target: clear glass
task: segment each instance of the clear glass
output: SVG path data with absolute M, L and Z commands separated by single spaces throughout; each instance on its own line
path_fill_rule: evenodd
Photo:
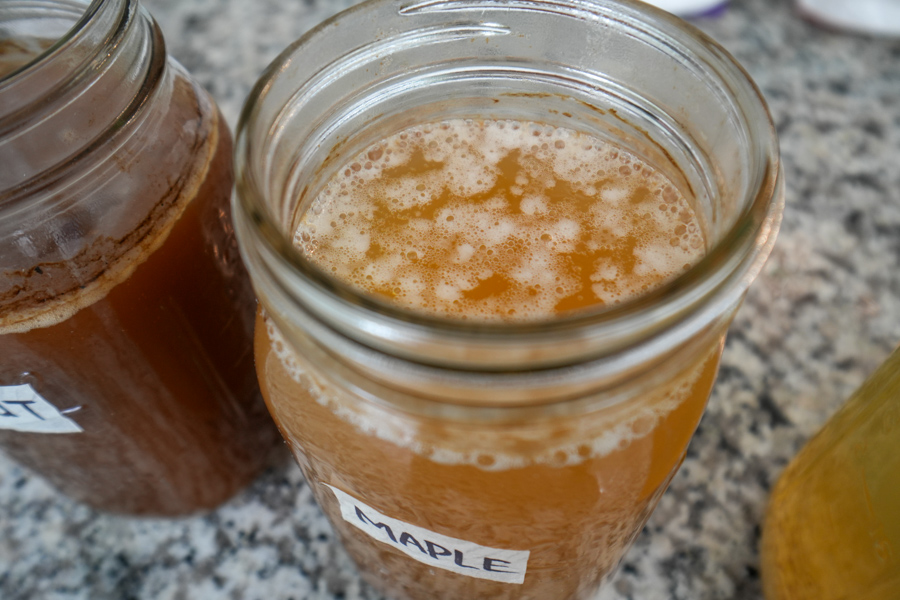
M 259 395 L 252 364 L 253 294 L 234 239 L 229 202 L 232 180 L 230 135 L 212 100 L 167 54 L 159 29 L 135 1 L 24 0 L 0 3 L 0 215 L 0 449 L 71 496 L 102 510 L 139 514 L 181 514 L 214 507 L 243 487 L 265 466 L 278 438 Z
M 485 1 L 368 2 L 327 21 L 287 49 L 262 76 L 244 109 L 238 132 L 236 230 L 262 308 L 256 331 L 257 369 L 266 402 L 322 506 L 367 580 L 394 598 L 580 598 L 590 596 L 610 574 L 650 513 L 682 459 L 712 386 L 727 326 L 775 241 L 783 199 L 777 143 L 764 102 L 748 77 L 720 47 L 682 21 L 646 5 L 602 1 Z M 366 295 L 317 268 L 291 244 L 298 221 L 335 170 L 369 145 L 409 126 L 456 118 L 527 120 L 576 128 L 626 148 L 660 169 L 694 201 L 710 245 L 704 259 L 672 281 L 624 304 L 531 323 L 475 322 L 427 316 Z
M 772 493 L 766 517 L 761 549 L 764 590 L 768 600 L 841 600 L 845 599 L 886 600 L 900 597 L 900 436 L 900 349 L 897 349 L 855 393 L 846 404 L 801 451 L 782 474 Z

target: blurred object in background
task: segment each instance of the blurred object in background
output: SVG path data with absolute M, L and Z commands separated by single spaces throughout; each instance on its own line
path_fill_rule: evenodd
M 878 35 L 900 35 L 900 0 L 796 0 L 796 4 L 800 14 L 814 22 L 833 28 Z
M 761 550 L 763 584 L 766 600 L 895 600 L 900 598 L 900 351 L 899 347 L 791 462 L 779 480 L 772 494 L 764 528 Z
M 687 17 L 711 15 L 715 15 L 722 11 L 727 4 L 728 0 L 643 0 L 647 3 L 658 7 L 681 17 Z

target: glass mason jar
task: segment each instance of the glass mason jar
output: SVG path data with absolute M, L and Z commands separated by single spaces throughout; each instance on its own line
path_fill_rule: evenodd
M 787 467 L 773 490 L 766 516 L 761 545 L 761 563 L 765 597 L 769 600 L 885 600 L 900 598 L 900 432 L 900 349 L 896 349 L 888 358 L 809 442 Z
M 245 106 L 237 136 L 236 230 L 261 306 L 256 333 L 257 370 L 267 403 L 319 502 L 369 583 L 395 598 L 580 598 L 589 596 L 612 573 L 682 461 L 713 384 L 727 326 L 774 243 L 784 200 L 776 137 L 764 102 L 748 76 L 720 47 L 684 22 L 645 5 L 603 0 L 404 2 L 381 0 L 360 5 L 317 27 L 287 49 L 265 72 Z M 411 126 L 451 119 L 510 119 L 571 127 L 617 144 L 659 168 L 690 197 L 705 229 L 707 252 L 691 269 L 629 302 L 537 321 L 475 321 L 430 315 L 366 294 L 321 268 L 292 243 L 299 222 L 334 172 L 374 143 Z
M 70 496 L 103 510 L 125 513 L 171 515 L 215 507 L 248 483 L 266 465 L 278 438 L 256 386 L 251 353 L 254 301 L 234 240 L 229 203 L 232 179 L 230 134 L 211 99 L 167 54 L 160 30 L 135 0 L 22 0 L 0 4 L 0 336 L 0 448 Z

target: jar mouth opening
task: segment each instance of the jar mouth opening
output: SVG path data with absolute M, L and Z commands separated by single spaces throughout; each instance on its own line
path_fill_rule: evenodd
M 6 73 L 0 72 L 0 87 L 27 71 L 59 54 L 75 40 L 101 10 L 104 4 L 108 4 L 110 0 L 92 0 L 89 4 L 78 0 L 56 0 L 52 3 L 42 2 L 36 7 L 34 2 L 24 1 L 5 2 L 4 12 L 9 15 L 20 15 L 35 18 L 39 10 L 41 20 L 52 19 L 64 22 L 68 28 L 53 36 L 53 40 L 40 39 L 37 35 L 27 37 L 51 43 L 45 46 L 33 48 L 34 52 L 29 52 L 30 59 Z M 0 43 L 14 38 L 0 37 Z
M 11 22 L 8 32 L 11 40 L 56 38 L 44 51 L 0 79 L 0 152 L 13 157 L 21 140 L 45 140 L 46 150 L 25 169 L 0 173 L 0 216 L 10 221 L 39 202 L 55 202 L 66 197 L 57 192 L 73 181 L 72 176 L 82 177 L 102 163 L 114 146 L 131 135 L 151 93 L 162 84 L 167 60 L 161 32 L 133 0 L 13 0 L 11 10 L 0 16 L 0 26 Z M 105 102 L 97 102 L 94 97 L 102 94 Z M 78 117 L 64 122 L 67 114 Z
M 778 146 L 774 127 L 761 94 L 743 68 L 718 44 L 688 24 L 652 7 L 613 1 L 580 2 L 509 2 L 510 9 L 554 11 L 560 6 L 611 12 L 629 26 L 640 23 L 664 43 L 688 48 L 690 59 L 720 79 L 720 86 L 739 97 L 738 109 L 745 120 L 752 164 L 747 170 L 748 185 L 740 201 L 742 209 L 727 229 L 716 239 L 702 258 L 688 270 L 649 291 L 620 304 L 556 315 L 544 320 L 476 321 L 427 314 L 383 301 L 325 273 L 304 256 L 292 241 L 293 232 L 285 229 L 269 204 L 265 177 L 272 165 L 264 163 L 269 149 L 260 145 L 258 137 L 266 132 L 276 136 L 284 119 L 300 118 L 292 98 L 276 108 L 264 108 L 279 80 L 308 49 L 351 19 L 366 19 L 366 14 L 392 10 L 389 1 L 377 0 L 356 6 L 313 29 L 289 47 L 265 70 L 244 107 L 236 134 L 237 183 L 236 218 L 248 218 L 250 235 L 265 247 L 268 260 L 280 263 L 278 278 L 296 278 L 342 304 L 365 313 L 376 313 L 388 321 L 431 332 L 439 331 L 454 339 L 505 339 L 512 343 L 557 333 L 564 337 L 589 328 L 606 330 L 599 336 L 617 340 L 637 325 L 643 331 L 664 329 L 685 319 L 706 301 L 735 302 L 759 271 L 772 246 L 780 221 L 783 198 Z M 433 10 L 463 12 L 488 3 L 469 0 L 455 3 L 436 1 L 409 3 L 396 10 L 401 14 Z M 275 120 L 265 121 L 262 114 L 278 113 Z

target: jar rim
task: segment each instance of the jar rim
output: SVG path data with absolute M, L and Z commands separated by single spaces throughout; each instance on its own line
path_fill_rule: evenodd
M 72 24 L 66 31 L 49 46 L 33 56 L 29 61 L 4 74 L 0 74 L 0 87 L 8 81 L 29 70 L 38 64 L 42 63 L 56 55 L 83 31 L 105 4 L 109 4 L 113 0 L 92 0 L 89 4 L 75 0 L 62 2 L 57 0 L 57 6 L 53 6 L 64 11 L 68 7 L 75 8 L 80 6 L 79 10 L 71 12 Z M 29 2 L 10 2 L 5 9 L 9 10 L 14 9 L 19 5 L 24 7 L 29 5 Z
M 110 140 L 120 140 L 127 136 L 132 124 L 147 104 L 148 97 L 163 81 L 167 58 L 161 33 L 136 0 L 93 0 L 89 3 L 76 0 L 42 0 L 38 2 L 21 1 L 12 3 L 27 12 L 32 19 L 71 18 L 71 25 L 56 41 L 19 68 L 0 78 L 0 92 L 4 101 L 0 118 L 0 145 L 24 135 L 32 135 L 35 130 L 102 80 L 120 76 L 118 71 L 110 75 L 113 68 L 130 71 L 122 80 L 123 102 L 101 120 L 84 119 L 85 128 L 91 128 L 92 134 L 75 138 L 69 153 L 49 160 L 24 177 L 0 183 L 0 215 L 7 220 L 33 203 L 42 194 L 51 194 L 52 190 L 73 173 L 87 173 L 103 154 L 98 151 L 108 147 Z
M 638 329 L 647 337 L 679 325 L 709 301 L 721 306 L 738 302 L 768 256 L 779 228 L 783 204 L 783 185 L 776 131 L 762 94 L 743 67 L 715 41 L 691 25 L 656 8 L 626 0 L 512 0 L 507 2 L 426 0 L 406 3 L 399 8 L 390 0 L 369 0 L 325 21 L 286 48 L 267 68 L 249 95 L 242 111 L 236 135 L 236 175 L 235 218 L 248 220 L 248 233 L 265 247 L 266 261 L 277 264 L 277 276 L 303 280 L 306 287 L 364 313 L 376 313 L 391 323 L 468 342 L 483 340 L 512 345 L 549 336 L 574 340 L 586 327 L 595 330 L 596 354 L 612 354 L 641 341 L 622 333 Z M 624 21 L 641 23 L 661 39 L 687 44 L 698 59 L 706 62 L 738 99 L 741 109 L 750 112 L 750 132 L 756 163 L 741 212 L 728 229 L 693 267 L 651 290 L 616 306 L 574 312 L 542 320 L 490 321 L 463 320 L 424 313 L 382 301 L 320 270 L 295 247 L 289 233 L 282 231 L 268 206 L 257 174 L 252 167 L 257 149 L 248 140 L 253 129 L 273 125 L 258 122 L 260 108 L 283 70 L 312 43 L 348 18 L 365 19 L 366 15 L 385 10 L 470 10 L 479 5 L 498 5 L 525 10 L 553 9 L 564 5 L 574 10 L 615 11 Z M 237 236 L 241 241 L 243 228 L 239 223 Z M 421 359 L 412 352 L 407 358 Z

